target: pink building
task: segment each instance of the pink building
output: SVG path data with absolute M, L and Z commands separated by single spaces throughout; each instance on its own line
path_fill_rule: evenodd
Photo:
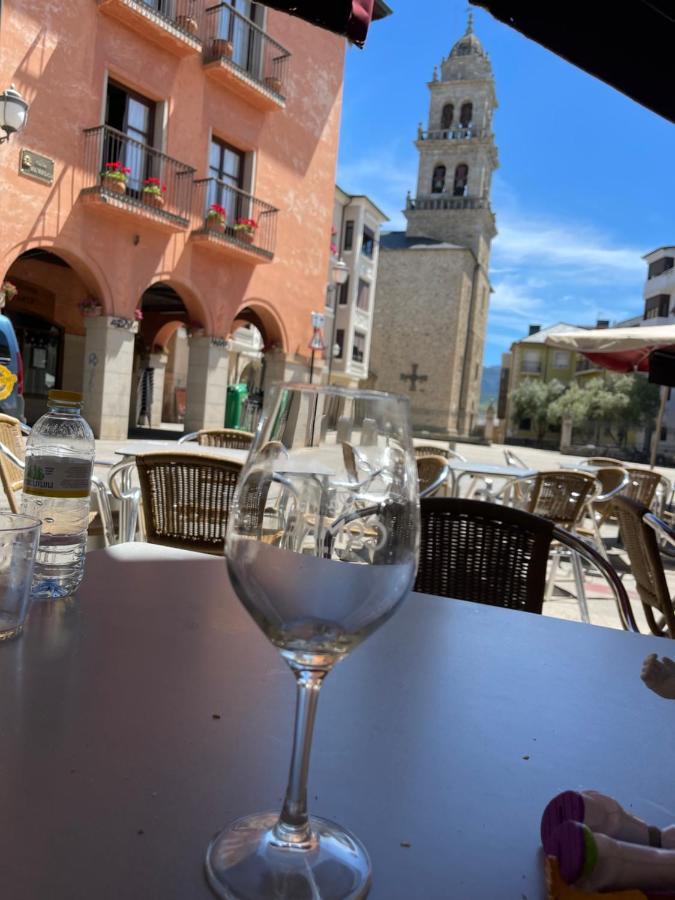
M 17 285 L 18 295 L 4 310 L 14 323 L 24 356 L 26 413 L 30 422 L 43 412 L 47 390 L 53 386 L 85 391 L 85 413 L 100 438 L 122 438 L 141 411 L 149 422 L 184 419 L 186 430 L 223 425 L 227 381 L 242 374 L 232 361 L 230 337 L 243 326 L 259 330 L 265 350 L 260 378 L 306 377 L 311 311 L 323 309 L 329 258 L 345 40 L 306 23 L 244 0 L 207 7 L 205 0 L 79 0 L 56 4 L 43 0 L 5 0 L 0 18 L 0 89 L 13 83 L 31 105 L 27 128 L 0 147 L 0 277 Z

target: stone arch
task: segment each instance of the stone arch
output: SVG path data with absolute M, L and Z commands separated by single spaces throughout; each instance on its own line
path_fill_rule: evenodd
M 473 103 L 468 101 L 463 103 L 460 110 L 459 123 L 462 128 L 469 128 L 473 119 Z
M 462 197 L 466 196 L 468 183 L 469 169 L 468 165 L 465 163 L 459 163 L 455 169 L 453 187 L 453 196 L 458 197 Z
M 442 109 L 441 116 L 441 130 L 446 131 L 452 128 L 454 116 L 454 103 L 445 103 Z
M 274 306 L 267 301 L 260 299 L 252 299 L 245 302 L 239 309 L 233 318 L 231 331 L 237 327 L 237 323 L 246 322 L 254 325 L 261 333 L 263 337 L 265 350 L 277 347 L 288 353 L 288 336 L 283 322 Z
M 443 193 L 445 189 L 446 169 L 446 165 L 440 164 L 435 166 L 432 176 L 431 193 Z
M 213 323 L 210 309 L 203 301 L 199 295 L 191 286 L 176 278 L 157 277 L 150 282 L 140 295 L 135 309 L 141 309 L 143 297 L 156 286 L 170 288 L 181 300 L 187 314 L 185 318 L 179 317 L 179 323 L 186 324 L 201 325 L 207 334 L 211 334 L 213 330 Z

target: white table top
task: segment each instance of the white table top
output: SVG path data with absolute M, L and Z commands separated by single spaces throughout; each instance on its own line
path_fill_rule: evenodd
M 132 458 L 138 455 L 163 452 L 193 454 L 216 457 L 230 461 L 244 463 L 248 456 L 248 450 L 232 448 L 201 446 L 195 442 L 180 444 L 175 441 L 148 440 L 146 441 L 132 441 L 114 450 L 115 454 L 127 458 Z
M 88 554 L 84 582 L 75 601 L 34 605 L 24 636 L 0 647 L 0 763 L 4 828 L 2 843 L 3 896 L 10 900 L 214 900 L 202 874 L 205 849 L 214 832 L 237 816 L 280 806 L 288 768 L 292 732 L 293 684 L 288 669 L 236 600 L 222 559 L 136 544 Z M 563 789 L 596 788 L 660 828 L 675 820 L 675 803 L 668 776 L 675 742 L 675 704 L 651 694 L 639 680 L 641 660 L 650 652 L 670 652 L 671 641 L 412 593 L 399 611 L 328 677 L 319 706 L 309 785 L 310 810 L 352 828 L 369 850 L 375 875 L 370 900 L 542 900 L 546 896 L 538 835 L 541 812 L 550 798 Z
M 532 477 L 537 474 L 537 470 L 535 469 L 475 462 L 452 459 L 448 461 L 450 468 L 463 474 L 484 475 L 507 478 L 521 478 Z

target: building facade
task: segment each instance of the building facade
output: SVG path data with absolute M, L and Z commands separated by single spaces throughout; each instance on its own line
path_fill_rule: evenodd
M 263 380 L 306 376 L 311 311 L 324 305 L 333 206 L 344 53 L 344 39 L 246 0 L 211 5 L 201 0 L 79 0 L 67 3 L 9 1 L 2 4 L 0 86 L 13 83 L 31 105 L 26 129 L 0 147 L 0 279 L 12 282 L 19 292 L 4 310 L 14 322 L 24 357 L 26 410 L 30 422 L 42 413 L 50 386 L 84 391 L 86 415 L 99 438 L 125 438 L 129 422 L 183 419 L 186 429 L 223 425 L 227 378 L 242 377 L 230 354 L 242 352 L 242 329 L 255 329 L 261 340 L 243 336 L 254 355 L 263 349 Z M 232 349 L 227 340 L 239 330 Z
M 648 268 L 643 294 L 644 298 L 644 311 L 642 325 L 646 326 L 655 325 L 675 324 L 675 246 L 665 246 L 650 252 L 644 257 Z M 671 460 L 675 458 L 675 395 L 671 387 L 668 393 L 660 435 L 658 436 L 657 455 Z
M 497 104 L 490 60 L 472 29 L 471 16 L 466 32 L 432 76 L 427 128 L 419 125 L 416 146 L 419 156 L 416 196 L 408 196 L 404 213 L 407 221 L 406 232 L 393 232 L 382 236 L 371 353 L 371 378 L 378 389 L 409 392 L 414 430 L 441 434 L 462 435 L 472 431 L 479 405 L 480 383 L 490 288 L 488 270 L 491 241 L 496 233 L 495 218 L 490 206 L 491 178 L 498 161 L 492 128 L 492 116 Z
M 387 217 L 368 197 L 361 195 L 350 195 L 336 185 L 331 236 L 331 264 L 336 255 L 340 256 L 348 267 L 348 278 L 343 285 L 333 285 L 329 268 L 325 315 L 326 377 L 332 383 L 355 387 L 367 378 L 370 360 L 370 351 L 380 243 L 380 230 Z

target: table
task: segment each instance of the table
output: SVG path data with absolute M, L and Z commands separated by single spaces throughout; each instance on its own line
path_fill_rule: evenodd
M 454 496 L 461 496 L 460 485 L 463 478 L 468 476 L 473 479 L 477 477 L 485 476 L 489 478 L 498 478 L 508 481 L 523 478 L 530 478 L 536 476 L 538 470 L 534 469 L 484 463 L 476 463 L 469 461 L 463 461 L 455 459 L 448 459 L 448 465 L 453 471 L 458 473 L 455 481 Z
M 85 579 L 76 600 L 33 607 L 24 637 L 0 647 L 0 806 L 4 823 L 2 847 L 3 896 L 16 900 L 213 900 L 203 876 L 204 849 L 215 831 L 236 816 L 281 805 L 288 768 L 294 695 L 291 674 L 234 597 L 222 560 L 138 543 L 88 554 Z M 639 680 L 640 662 L 649 651 L 669 652 L 666 640 L 413 593 L 394 617 L 327 678 L 319 708 L 309 788 L 310 808 L 354 830 L 370 851 L 375 874 L 371 900 L 537 900 L 545 898 L 538 835 L 539 819 L 546 802 L 562 789 L 592 787 L 611 794 L 637 814 L 662 827 L 675 819 L 675 787 L 668 775 L 675 745 L 675 705 L 649 692 Z

